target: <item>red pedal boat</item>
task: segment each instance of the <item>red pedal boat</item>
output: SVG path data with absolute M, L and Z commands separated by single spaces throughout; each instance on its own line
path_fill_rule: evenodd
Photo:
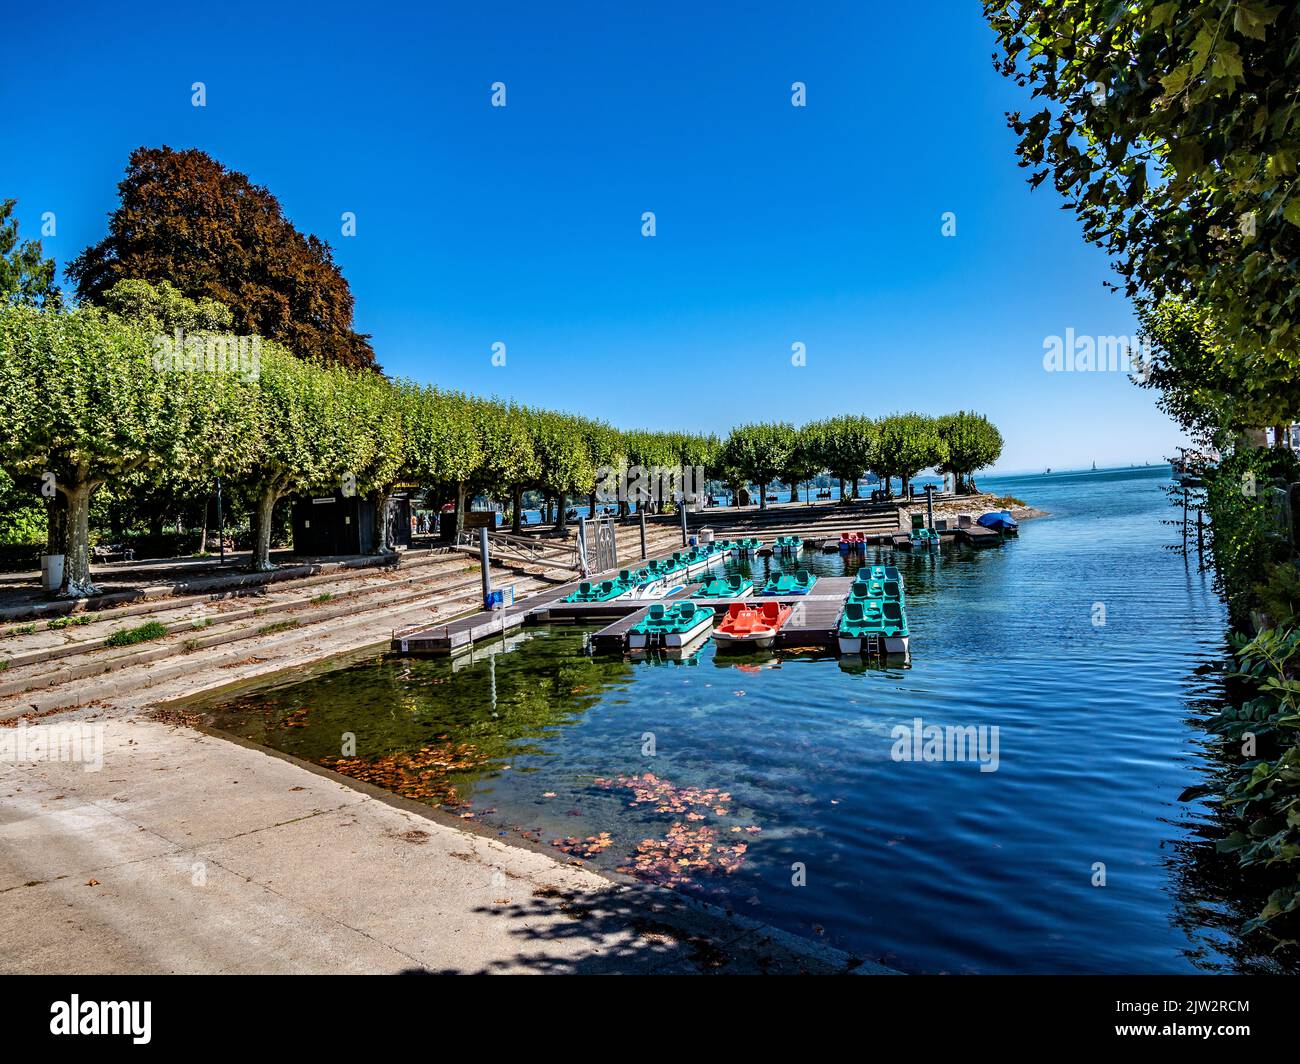
M 753 605 L 737 603 L 731 604 L 723 621 L 713 632 L 714 640 L 722 647 L 754 647 L 765 650 L 772 646 L 778 631 L 789 619 L 794 607 L 773 601 Z

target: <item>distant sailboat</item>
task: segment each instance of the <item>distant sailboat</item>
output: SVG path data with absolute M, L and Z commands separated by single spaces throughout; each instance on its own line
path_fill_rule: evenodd
M 1096 471 L 1097 467 L 1095 461 L 1093 461 L 1092 466 L 1092 471 Z

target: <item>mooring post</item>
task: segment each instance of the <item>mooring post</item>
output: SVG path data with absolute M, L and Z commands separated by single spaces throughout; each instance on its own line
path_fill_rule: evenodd
M 491 584 L 488 541 L 488 531 L 486 527 L 480 527 L 480 553 L 481 575 L 484 609 L 490 608 Z
M 933 535 L 934 527 L 933 504 L 933 497 L 934 485 L 928 483 L 925 487 L 927 500 L 927 513 L 929 530 Z
M 642 560 L 646 560 L 648 556 L 647 547 L 647 539 L 646 518 L 644 509 L 638 504 L 638 511 L 640 531 L 640 542 L 641 556 Z
M 586 527 L 587 518 L 581 515 L 578 520 L 578 527 L 577 544 L 580 575 L 584 578 L 590 576 L 590 569 L 588 561 Z
M 685 547 L 688 541 L 688 532 L 686 506 L 686 495 L 684 491 L 680 496 L 679 506 L 681 521 L 682 546 Z

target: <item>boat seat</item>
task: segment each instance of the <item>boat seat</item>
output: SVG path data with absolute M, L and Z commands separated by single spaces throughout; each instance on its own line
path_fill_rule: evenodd
M 665 606 L 661 603 L 656 603 L 650 607 L 649 616 L 654 619 L 661 619 L 665 614 Z

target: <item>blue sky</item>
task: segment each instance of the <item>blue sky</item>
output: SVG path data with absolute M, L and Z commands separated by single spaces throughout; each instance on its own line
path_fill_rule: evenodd
M 996 420 L 1008 441 L 1000 470 L 1156 461 L 1182 441 L 1174 426 L 1121 373 L 1044 373 L 1044 336 L 1132 334 L 1129 305 L 1101 285 L 1111 274 L 1050 187 L 1029 191 L 1002 114 L 1030 103 L 991 68 L 993 39 L 974 1 L 930 6 L 868 3 L 532 4 L 504 0 L 493 4 L 130 5 L 21 5 L 7 15 L 6 63 L 0 74 L 0 196 L 17 196 L 24 235 L 38 235 L 43 211 L 55 211 L 58 235 L 43 242 L 61 265 L 103 234 L 130 151 L 140 145 L 200 148 L 272 190 L 295 225 L 330 242 L 356 297 L 356 318 L 389 373 L 604 417 L 617 425 L 717 430 L 750 418 L 800 421 L 842 412 L 981 410 Z M 356 212 L 357 236 L 340 236 L 342 212 Z M 507 107 L 491 107 L 491 85 L 505 82 Z M 791 106 L 793 82 L 807 84 L 807 107 Z M 657 235 L 641 236 L 642 212 L 656 212 Z M 207 106 L 191 106 L 193 82 L 206 83 Z M 956 213 L 957 236 L 941 236 L 943 212 Z M 790 365 L 794 342 L 806 344 L 807 365 Z M 491 365 L 492 344 L 506 343 L 506 366 Z

